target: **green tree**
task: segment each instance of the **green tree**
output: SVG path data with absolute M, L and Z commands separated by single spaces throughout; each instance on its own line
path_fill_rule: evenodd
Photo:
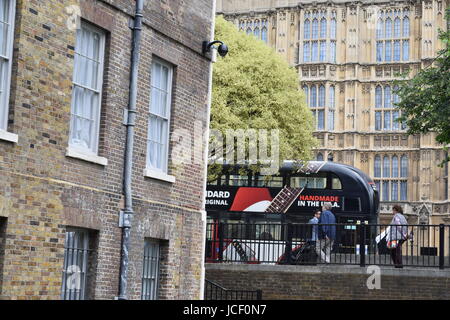
M 440 50 L 433 64 L 418 72 L 416 76 L 409 80 L 395 81 L 399 88 L 397 92 L 400 102 L 396 104 L 403 115 L 397 120 L 406 124 L 408 128 L 408 134 L 415 134 L 435 132 L 437 142 L 444 145 L 445 150 L 450 142 L 450 29 L 445 32 L 439 29 L 439 39 L 444 43 L 444 49 Z M 450 10 L 448 8 L 446 16 L 448 22 L 450 18 Z
M 312 114 L 306 104 L 303 91 L 299 90 L 299 77 L 295 68 L 290 68 L 284 59 L 262 41 L 237 30 L 235 26 L 219 16 L 216 20 L 216 38 L 227 44 L 229 48 L 229 54 L 224 58 L 218 58 L 214 66 L 213 79 L 213 91 L 211 117 L 211 129 L 219 130 L 225 136 L 226 129 L 265 129 L 270 130 L 279 129 L 280 144 L 279 151 L 280 155 L 279 160 L 294 159 L 309 160 L 311 156 L 311 150 L 316 144 L 316 140 L 312 134 L 314 127 L 314 120 Z M 211 173 L 214 166 L 210 166 Z M 253 169 L 258 169 L 258 164 Z

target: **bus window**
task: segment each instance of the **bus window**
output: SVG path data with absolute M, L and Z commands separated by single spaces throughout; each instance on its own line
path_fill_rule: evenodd
M 224 186 L 228 185 L 227 184 L 227 176 L 225 175 L 223 175 L 221 176 L 219 181 L 220 181 L 219 185 Z
M 256 176 L 256 186 L 259 187 L 283 187 L 283 177 L 277 176 Z
M 311 176 L 291 177 L 290 184 L 291 187 L 297 188 L 301 188 L 305 187 L 309 189 L 325 189 L 326 187 L 326 183 L 327 179 L 325 173 L 317 175 Z
M 271 223 L 266 223 L 262 224 L 259 224 L 255 225 L 256 229 L 255 231 L 256 231 L 255 237 L 256 239 L 265 240 L 280 240 L 282 239 L 281 234 L 281 224 Z
M 331 186 L 333 190 L 340 190 L 342 189 L 342 185 L 340 180 L 337 176 L 333 174 L 332 177 L 332 184 Z
M 249 178 L 247 175 L 242 176 L 238 175 L 230 175 L 229 180 L 229 186 L 248 186 L 248 182 Z
M 207 182 L 209 186 L 210 185 L 215 186 L 219 185 L 218 180 L 219 179 L 215 179 Z
M 245 225 L 242 224 L 241 221 L 235 221 L 229 220 L 224 226 L 223 233 L 223 237 L 226 239 L 246 239 L 247 235 L 246 236 L 247 230 L 245 229 Z
M 361 212 L 361 203 L 359 198 L 344 198 L 344 206 L 343 210 L 347 212 Z

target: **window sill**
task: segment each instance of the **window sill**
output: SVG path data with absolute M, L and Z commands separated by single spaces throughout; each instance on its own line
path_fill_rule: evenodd
M 145 169 L 144 174 L 145 177 L 163 181 L 171 183 L 175 183 L 176 179 L 174 176 L 168 175 L 162 172 L 156 171 L 149 169 Z
M 18 135 L 13 133 L 8 132 L 0 129 L 0 140 L 7 141 L 13 143 L 18 143 Z
M 79 150 L 72 148 L 68 147 L 66 152 L 66 156 L 72 158 L 74 158 L 82 160 L 93 163 L 98 164 L 102 166 L 107 166 L 108 162 L 108 159 L 103 157 L 98 156 L 93 154 L 89 154 Z

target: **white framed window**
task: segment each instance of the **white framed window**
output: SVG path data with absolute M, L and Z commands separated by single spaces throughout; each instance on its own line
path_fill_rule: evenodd
M 151 78 L 151 94 L 149 110 L 148 125 L 147 158 L 147 170 L 164 174 L 168 173 L 169 136 L 171 108 L 173 66 L 157 58 L 153 58 Z
M 16 0 L 0 0 L 0 131 L 6 131 L 8 122 L 9 96 L 10 92 L 11 76 L 13 50 L 14 30 L 15 14 Z
M 74 68 L 72 92 L 71 119 L 69 142 L 69 148 L 88 155 L 97 155 L 98 149 L 102 92 L 104 63 L 105 43 L 106 33 L 100 29 L 83 21 L 81 24 L 81 28 L 77 29 L 74 62 Z

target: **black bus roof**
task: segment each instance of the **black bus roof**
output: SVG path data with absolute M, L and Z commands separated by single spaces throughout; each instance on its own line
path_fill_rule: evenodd
M 364 178 L 365 181 L 369 183 L 373 183 L 373 180 L 369 176 L 359 169 L 349 165 L 335 162 L 325 161 L 310 161 L 306 163 L 306 165 L 299 164 L 293 161 L 284 161 L 284 162 L 280 169 L 280 172 L 290 171 L 290 172 L 294 171 L 298 171 L 308 173 L 314 173 L 315 168 L 318 170 L 315 172 L 330 172 L 347 174 L 351 171 L 355 172 L 359 175 Z M 312 170 L 308 170 L 308 166 L 313 168 L 310 169 Z
M 340 174 L 347 175 L 353 172 L 358 174 L 359 176 L 363 178 L 365 182 L 370 184 L 374 184 L 373 180 L 369 176 L 359 169 L 349 165 L 335 162 L 327 161 L 309 161 L 304 163 L 296 161 L 290 160 L 285 160 L 279 170 L 280 173 L 289 172 L 296 172 L 310 174 L 321 172 L 333 172 L 339 176 Z M 224 167 L 229 167 L 242 168 L 247 165 L 224 165 Z

